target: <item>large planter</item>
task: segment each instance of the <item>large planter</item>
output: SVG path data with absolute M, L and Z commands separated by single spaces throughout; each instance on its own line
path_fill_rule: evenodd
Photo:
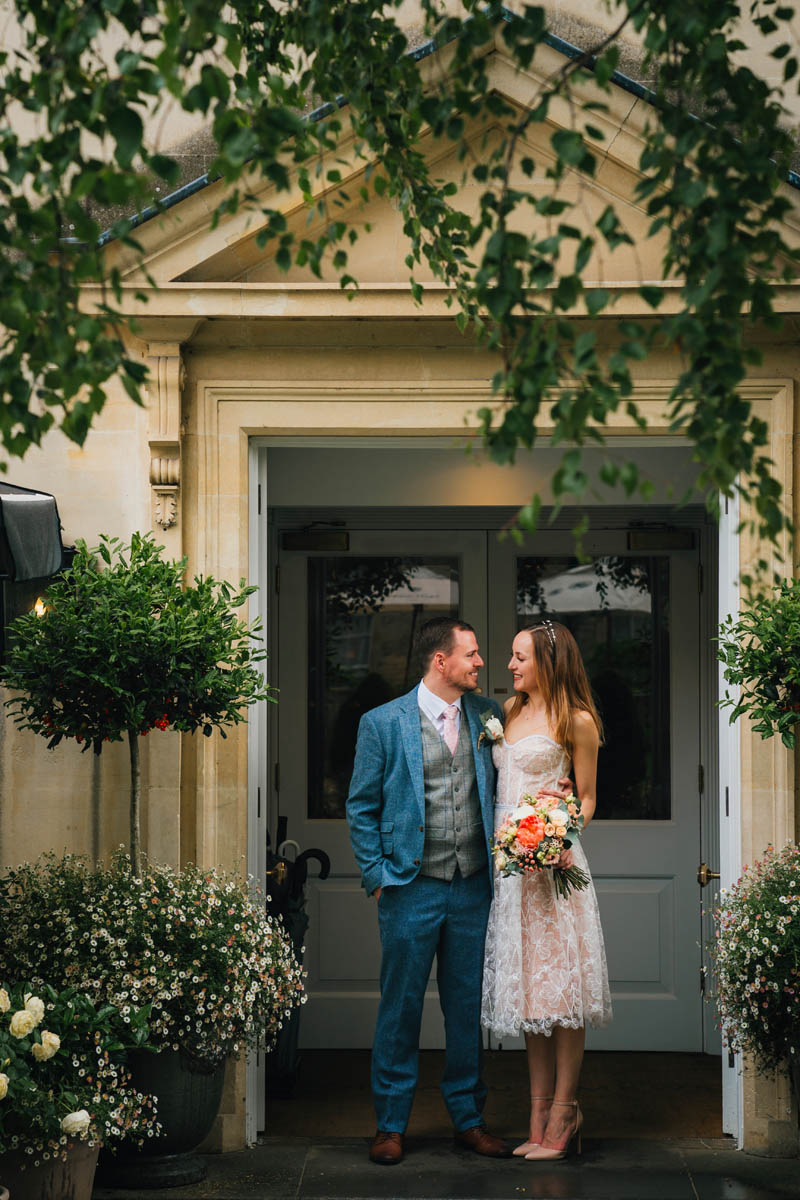
M 789 1056 L 789 1072 L 798 1111 L 800 1111 L 800 1037 L 796 1037 L 795 1042 L 794 1053 Z
M 99 1147 L 85 1142 L 73 1142 L 68 1145 L 65 1159 L 57 1158 L 42 1162 L 39 1166 L 27 1165 L 23 1171 L 23 1163 L 31 1163 L 31 1157 L 18 1151 L 3 1154 L 0 1161 L 0 1198 L 8 1188 L 5 1194 L 15 1200 L 91 1200 Z
M 210 1131 L 219 1108 L 224 1080 L 225 1062 L 210 1070 L 191 1061 L 182 1051 L 162 1050 L 159 1054 L 140 1051 L 130 1054 L 129 1067 L 137 1090 L 157 1097 L 157 1115 L 163 1131 L 161 1136 L 147 1140 L 140 1149 L 123 1145 L 113 1154 L 104 1151 L 100 1161 L 98 1181 L 108 1187 L 153 1189 L 184 1185 L 201 1181 L 206 1175 L 206 1163 L 192 1153 Z

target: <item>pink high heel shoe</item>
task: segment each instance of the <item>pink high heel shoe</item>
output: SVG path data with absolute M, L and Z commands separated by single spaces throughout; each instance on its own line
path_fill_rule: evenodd
M 512 1156 L 526 1157 L 529 1151 L 541 1145 L 537 1142 L 526 1141 L 512 1151 Z M 536 1101 L 553 1101 L 553 1096 L 530 1096 L 531 1102 Z
M 576 1122 L 575 1129 L 570 1135 L 566 1144 L 562 1149 L 547 1147 L 541 1144 L 532 1148 L 524 1157 L 530 1161 L 554 1161 L 564 1159 L 571 1152 L 574 1142 L 577 1155 L 582 1153 L 582 1138 L 581 1133 L 583 1121 L 583 1117 L 577 1100 L 569 1101 L 562 1101 L 554 1100 L 552 1104 L 574 1107 L 576 1111 Z

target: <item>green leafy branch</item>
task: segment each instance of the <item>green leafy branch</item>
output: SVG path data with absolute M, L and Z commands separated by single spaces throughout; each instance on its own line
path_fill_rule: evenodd
M 535 444 L 545 417 L 565 453 L 552 485 L 556 502 L 585 493 L 588 482 L 580 448 L 603 441 L 603 430 L 621 406 L 640 427 L 646 424 L 634 401 L 634 370 L 655 352 L 675 351 L 680 368 L 668 403 L 672 430 L 690 439 L 709 504 L 738 490 L 752 506 L 758 531 L 776 542 L 790 523 L 768 453 L 768 430 L 741 389 L 761 358 L 758 337 L 778 327 L 774 288 L 795 278 L 798 254 L 781 229 L 792 203 L 783 187 L 793 144 L 780 94 L 743 64 L 735 26 L 743 12 L 734 0 L 705 0 L 688 8 L 677 0 L 617 0 L 617 26 L 597 44 L 565 61 L 521 109 L 493 89 L 484 48 L 496 41 L 526 79 L 551 39 L 544 7 L 530 4 L 513 13 L 496 0 L 463 0 L 460 12 L 445 11 L 439 0 L 420 0 L 421 13 L 443 65 L 437 73 L 425 53 L 411 53 L 397 13 L 401 0 L 235 0 L 223 9 L 209 0 L 16 0 L 26 45 L 0 55 L 0 88 L 6 120 L 0 129 L 0 390 L 0 437 L 8 453 L 21 454 L 58 420 L 67 436 L 81 444 L 105 400 L 104 384 L 115 374 L 138 402 L 145 369 L 124 348 L 120 268 L 108 266 L 100 233 L 111 211 L 110 236 L 139 256 L 132 213 L 152 200 L 157 179 L 175 186 L 179 162 L 148 146 L 147 130 L 168 98 L 207 122 L 218 153 L 209 173 L 227 185 L 214 221 L 246 204 L 260 211 L 259 243 L 283 269 L 333 270 L 345 290 L 357 288 L 348 255 L 359 234 L 352 215 L 373 196 L 394 202 L 402 215 L 412 296 L 422 299 L 421 266 L 447 285 L 456 325 L 500 356 L 492 387 L 495 400 L 478 414 L 488 453 L 501 464 Z M 604 255 L 633 241 L 613 202 L 589 221 L 563 185 L 592 180 L 605 153 L 602 96 L 616 86 L 620 39 L 630 27 L 644 44 L 643 74 L 655 76 L 635 198 L 650 218 L 648 237 L 664 240 L 662 274 L 674 303 L 663 313 L 663 288 L 643 281 L 638 291 L 650 315 L 614 323 L 612 339 L 598 337 L 598 321 L 611 315 L 612 292 L 585 281 Z M 476 207 L 456 184 L 436 178 L 425 151 L 429 140 L 454 147 Z M 750 6 L 759 33 L 770 39 L 793 20 L 793 8 L 771 0 Z M 601 479 L 632 494 L 649 492 L 635 465 L 605 462 Z M 787 87 L 796 85 L 797 59 L 789 39 L 770 49 Z M 286 217 L 286 198 L 298 186 L 311 221 L 303 233 Z M 105 302 L 90 313 L 81 302 L 82 285 L 100 280 Z M 341 161 L 346 144 L 364 170 L 352 186 Z M 555 99 L 566 102 L 572 125 L 552 128 Z M 521 514 L 522 524 L 535 525 L 540 502 L 535 496 Z

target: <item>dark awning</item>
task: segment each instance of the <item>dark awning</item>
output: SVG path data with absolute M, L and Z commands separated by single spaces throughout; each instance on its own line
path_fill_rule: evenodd
M 50 494 L 0 482 L 0 576 L 17 581 L 50 577 L 62 568 L 63 557 L 60 522 L 55 497 Z

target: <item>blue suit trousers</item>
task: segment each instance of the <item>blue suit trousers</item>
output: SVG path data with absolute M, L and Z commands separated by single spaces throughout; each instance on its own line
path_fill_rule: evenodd
M 404 1133 L 408 1122 L 418 1078 L 419 1039 L 424 997 L 432 963 L 436 956 L 439 999 L 445 1023 L 445 1068 L 440 1087 L 456 1132 L 480 1125 L 487 1091 L 481 1076 L 482 1043 L 480 1013 L 485 936 L 491 897 L 488 869 L 482 869 L 466 879 L 457 871 L 451 882 L 420 875 L 406 885 L 385 887 L 378 903 L 379 925 L 382 948 L 381 995 L 372 1058 L 372 1086 L 378 1129 Z

